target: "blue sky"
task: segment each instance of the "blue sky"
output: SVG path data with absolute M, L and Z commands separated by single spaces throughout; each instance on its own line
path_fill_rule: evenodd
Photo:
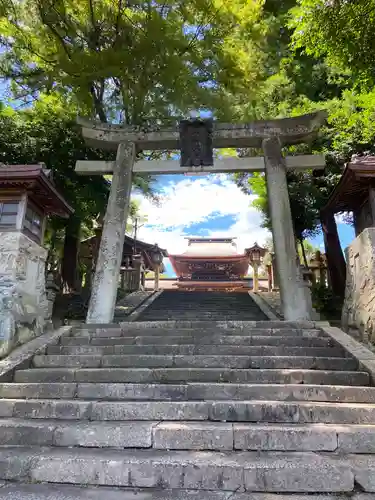
M 229 176 L 223 174 L 217 175 L 213 174 L 209 176 L 190 176 L 178 175 L 158 176 L 156 186 L 161 200 L 157 206 L 137 193 L 133 195 L 140 202 L 140 212 L 147 218 L 139 232 L 139 238 L 150 243 L 157 243 L 171 254 L 183 252 L 186 248 L 186 237 L 190 236 L 213 237 L 237 237 L 238 250 L 241 251 L 257 242 L 261 245 L 271 235 L 261 227 L 261 214 L 250 205 L 255 197 L 246 195 L 233 183 Z M 341 241 L 344 248 L 354 239 L 354 232 L 352 227 L 339 221 L 338 225 Z M 324 249 L 322 233 L 310 240 L 314 245 Z M 165 264 L 168 276 L 174 276 L 170 263 L 166 260 Z

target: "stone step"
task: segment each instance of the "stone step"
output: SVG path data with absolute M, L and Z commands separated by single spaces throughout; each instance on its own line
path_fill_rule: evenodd
M 213 322 L 220 322 L 218 321 L 227 322 L 232 321 L 239 320 L 239 318 L 244 321 L 250 321 L 255 319 L 252 313 L 245 314 L 240 312 L 232 312 L 228 314 L 224 312 L 202 313 L 195 311 L 187 312 L 171 311 L 167 313 L 159 312 L 156 314 L 140 317 L 140 321 L 148 321 L 159 322 L 165 320 L 174 320 L 177 318 L 188 321 L 198 317 L 208 323 Z
M 355 425 L 309 424 L 300 425 L 280 424 L 257 424 L 239 423 L 174 421 L 166 422 L 151 421 L 143 422 L 77 422 L 69 420 L 56 420 L 51 419 L 29 420 L 12 418 L 8 419 L 0 419 L 0 447 L 11 446 L 44 446 L 100 448 L 151 448 L 164 450 L 259 451 L 309 451 L 360 454 L 375 453 L 375 425 Z
M 216 345 L 201 345 L 188 344 L 184 345 L 109 345 L 105 346 L 83 345 L 72 345 L 64 346 L 60 345 L 48 347 L 47 354 L 52 355 L 60 354 L 61 355 L 145 355 L 232 355 L 261 356 L 296 356 L 345 357 L 347 353 L 342 349 L 331 347 L 312 347 L 256 346 Z
M 81 369 L 59 368 L 35 368 L 23 370 L 16 370 L 14 377 L 14 382 L 31 383 L 77 382 L 108 383 L 158 383 L 200 382 L 229 383 L 294 384 L 343 385 L 364 386 L 369 385 L 369 376 L 367 372 L 296 369 L 256 369 L 252 370 L 244 369 L 200 368 L 115 368 Z
M 231 452 L 139 450 L 116 450 L 77 448 L 23 448 L 17 447 L 0 450 L 0 479 L 11 480 L 27 480 L 34 483 L 61 483 L 167 489 L 171 488 L 228 491 L 232 492 L 245 488 L 247 492 L 310 493 L 326 493 L 353 492 L 356 479 L 364 490 L 371 491 L 371 476 L 375 478 L 375 466 L 374 459 L 368 459 L 362 464 L 357 459 L 363 455 L 340 458 L 309 452 L 265 452 L 260 455 L 258 452 Z
M 216 327 L 218 328 L 233 329 L 265 328 L 292 329 L 311 329 L 316 327 L 315 323 L 311 321 L 294 321 L 274 320 L 246 321 L 242 320 L 209 322 L 204 320 L 197 320 L 170 320 L 154 322 L 156 321 L 140 321 L 129 323 L 122 323 L 121 326 L 125 329 L 131 327 L 131 328 L 144 329 L 164 328 L 171 329 L 200 329 Z M 84 328 L 96 329 L 99 328 L 107 328 L 107 325 L 89 324 L 91 325 L 84 325 Z M 113 324 L 113 326 L 119 326 Z
M 206 308 L 198 310 L 194 308 L 188 309 L 175 309 L 170 305 L 165 306 L 157 310 L 151 311 L 144 311 L 138 319 L 141 321 L 163 321 L 174 320 L 177 318 L 180 320 L 194 320 L 198 318 L 202 321 L 206 320 L 207 321 L 231 321 L 235 320 L 250 321 L 265 318 L 267 317 L 261 313 L 260 310 L 256 311 L 246 308 L 239 309 L 236 307 L 229 308 L 231 307 L 227 304 L 225 308 L 221 307 L 210 308 L 207 310 Z
M 240 384 L 210 383 L 169 384 L 79 383 L 1 383 L 0 388 L 0 397 L 11 399 L 70 399 L 120 401 L 125 400 L 157 400 L 161 401 L 214 400 L 244 400 L 301 401 L 367 403 L 375 403 L 375 387 L 369 387 L 296 384 Z
M 374 494 L 359 493 L 337 496 L 336 494 L 312 495 L 294 494 L 280 495 L 264 493 L 234 493 L 230 491 L 216 491 L 186 490 L 176 489 L 170 490 L 138 489 L 110 487 L 84 487 L 68 485 L 40 484 L 27 484 L 6 482 L 0 489 L 0 500 L 101 500 L 105 497 L 106 500 L 374 500 Z
M 239 311 L 247 310 L 251 312 L 257 309 L 257 306 L 248 295 L 244 295 L 245 300 L 237 301 L 239 300 L 231 300 L 231 298 L 227 296 L 224 300 L 217 301 L 217 300 L 212 301 L 202 300 L 191 302 L 187 300 L 182 300 L 176 301 L 169 298 L 166 300 L 160 300 L 161 297 L 156 299 L 150 306 L 149 308 L 152 312 L 159 312 L 166 308 L 166 306 L 170 306 L 171 310 L 175 311 L 182 310 L 191 311 L 196 308 L 200 311 L 216 312 L 221 310 L 230 311 L 231 308 L 235 308 Z M 252 319 L 257 322 L 268 318 L 267 317 L 259 316 Z M 200 316 L 197 315 L 194 319 L 203 320 Z M 143 320 L 147 322 L 147 319 Z
M 67 337 L 60 338 L 61 345 L 105 345 L 103 346 L 115 345 L 211 345 L 260 346 L 275 346 L 306 347 L 324 347 L 333 346 L 334 342 L 328 337 L 310 337 L 278 336 L 236 336 L 220 335 L 212 337 L 177 336 L 168 337 L 164 336 L 121 337 L 91 337 L 87 336 Z
M 128 323 L 126 322 L 120 324 L 124 328 L 128 328 L 129 326 L 140 329 L 145 328 L 177 328 L 181 329 L 188 328 L 203 328 L 209 326 L 215 326 L 229 328 L 242 328 L 246 327 L 257 328 L 280 328 L 284 329 L 295 328 L 313 328 L 317 325 L 312 321 L 306 320 L 297 321 L 271 320 L 260 320 L 244 321 L 240 320 L 227 322 L 219 321 L 209 325 L 207 321 L 197 320 L 182 321 L 180 320 L 170 320 L 157 322 L 149 321 L 140 321 Z M 85 328 L 94 330 L 99 328 L 103 329 L 118 328 L 119 324 L 117 323 L 90 323 L 76 326 L 75 329 Z
M 141 313 L 138 321 L 165 321 L 178 319 L 179 321 L 199 319 L 201 322 L 214 317 L 216 321 L 234 320 L 249 321 L 265 320 L 267 317 L 260 309 L 250 307 L 247 305 L 241 305 L 233 303 L 224 303 L 220 304 L 214 303 L 198 306 L 195 304 L 188 308 L 186 304 L 182 306 L 175 303 L 167 303 L 161 304 L 157 307 L 150 307 Z
M 171 337 L 176 336 L 196 337 L 213 337 L 221 335 L 230 336 L 265 336 L 304 337 L 312 338 L 313 337 L 325 337 L 325 333 L 318 329 L 279 329 L 265 328 L 261 329 L 245 328 L 226 328 L 210 327 L 212 328 L 194 329 L 166 329 L 161 328 L 133 329 L 135 328 L 124 329 L 120 328 L 116 329 L 97 329 L 95 330 L 83 328 L 73 332 L 72 336 L 86 337 L 84 336 L 95 337 L 132 337 L 155 336 Z
M 236 424 L 217 422 L 161 422 L 152 428 L 152 447 L 156 449 L 175 450 L 205 450 L 228 451 L 236 450 L 261 451 L 309 451 L 347 453 L 358 454 L 375 452 L 375 426 L 367 425 L 342 425 L 338 427 L 331 424 L 310 424 L 298 425 L 276 424 L 252 424 L 242 423 Z
M 151 368 L 186 367 L 219 368 L 228 369 L 232 368 L 253 369 L 305 369 L 351 371 L 358 369 L 358 361 L 353 358 L 293 356 L 250 356 L 219 355 L 146 355 L 38 355 L 33 357 L 33 364 L 36 368 L 63 367 L 92 368 L 140 367 Z
M 290 423 L 296 424 L 309 423 L 364 424 L 375 424 L 375 404 L 317 402 L 255 401 L 231 400 L 221 401 L 97 401 L 67 400 L 31 400 L 1 399 L 0 404 L 0 417 L 7 418 L 13 417 L 22 418 L 41 419 L 46 418 L 76 420 L 78 419 L 98 421 L 107 420 L 117 421 L 142 420 L 203 420 L 237 422 Z

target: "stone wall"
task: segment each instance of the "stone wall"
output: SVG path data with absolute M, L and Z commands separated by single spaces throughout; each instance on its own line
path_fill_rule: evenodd
M 46 326 L 46 320 L 49 315 L 49 310 L 45 286 L 45 265 L 48 251 L 20 232 L 15 231 L 9 232 L 0 231 L 0 358 L 8 354 L 16 345 L 25 343 L 32 338 L 41 334 Z
M 344 327 L 348 329 L 355 328 L 359 330 L 361 334 L 362 340 L 375 342 L 375 226 L 364 230 L 349 246 L 346 250 L 347 272 L 345 299 L 342 316 L 342 322 Z

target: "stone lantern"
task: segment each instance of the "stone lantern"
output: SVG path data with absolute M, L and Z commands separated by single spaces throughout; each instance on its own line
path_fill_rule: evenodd
M 259 266 L 261 263 L 263 258 L 267 252 L 267 249 L 261 247 L 255 242 L 251 248 L 245 249 L 246 254 L 248 255 L 249 261 L 253 269 L 253 291 L 258 293 L 259 287 Z
M 46 289 L 45 266 L 48 251 L 42 246 L 48 214 L 67 218 L 73 211 L 55 188 L 48 171 L 41 165 L 0 165 L 0 357 L 7 355 L 16 344 L 23 343 L 33 337 L 41 334 L 50 318 L 51 307 L 48 303 Z
M 156 243 L 152 248 L 151 253 L 151 260 L 154 265 L 154 276 L 155 274 L 154 290 L 157 291 L 159 290 L 159 288 L 160 268 L 163 262 L 163 253 Z

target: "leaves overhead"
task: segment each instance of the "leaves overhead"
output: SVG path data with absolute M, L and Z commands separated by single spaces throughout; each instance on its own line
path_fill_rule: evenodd
M 373 86 L 375 82 L 375 55 L 374 51 L 375 43 L 375 0 L 350 1 L 346 0 L 298 0 L 297 4 L 291 12 L 290 26 L 293 30 L 293 43 L 295 47 L 303 50 L 306 54 L 325 58 L 329 65 L 354 72 L 359 82 Z
M 261 76 L 257 86 L 256 95 L 244 101 L 242 112 L 245 120 L 292 116 L 320 109 L 326 109 L 329 115 L 328 122 L 314 142 L 285 150 L 285 154 L 312 153 L 326 153 L 327 166 L 322 176 L 318 177 L 311 172 L 289 172 L 287 177 L 295 232 L 298 239 L 313 236 L 320 227 L 320 211 L 340 177 L 344 165 L 354 153 L 373 152 L 375 148 L 375 97 L 374 90 L 375 60 L 374 56 L 375 38 L 375 1 L 369 0 L 354 2 L 343 0 L 287 0 L 283 1 L 265 0 L 261 18 L 263 41 L 259 44 L 262 64 Z M 235 175 L 236 181 L 241 188 L 257 197 L 252 204 L 262 212 L 265 227 L 271 228 L 265 179 L 262 174 Z M 255 154 L 252 150 L 241 154 Z
M 319 213 L 340 174 L 344 163 L 355 152 L 374 151 L 375 137 L 374 113 L 375 105 L 374 82 L 375 74 L 375 0 L 352 2 L 344 0 L 187 0 L 178 2 L 171 0 L 74 0 L 0 0 L 0 41 L 6 49 L 0 59 L 0 72 L 4 77 L 12 79 L 15 94 L 28 99 L 41 93 L 58 94 L 66 107 L 101 120 L 131 124 L 168 123 L 197 110 L 208 109 L 219 119 L 244 120 L 291 116 L 324 108 L 329 112 L 328 123 L 315 142 L 285 151 L 289 154 L 322 152 L 327 154 L 327 168 L 322 177 L 316 177 L 310 172 L 287 174 L 295 229 L 298 238 L 314 235 L 319 223 Z M 263 175 L 237 176 L 237 183 L 248 192 L 260 195 L 254 204 L 263 212 L 268 227 L 267 196 Z M 242 154 L 260 154 L 254 150 Z
M 252 50 L 246 50 L 253 44 L 252 27 L 261 10 L 262 0 L 186 0 L 182 2 L 153 0 L 140 1 L 108 0 L 1 0 L 0 40 L 8 51 L 3 55 L 0 68 L 3 74 L 14 81 L 16 92 L 58 91 L 78 102 L 81 111 L 95 116 L 104 121 L 117 121 L 132 124 L 163 120 L 202 107 L 219 110 L 222 115 L 229 112 L 225 105 L 225 89 L 233 90 L 247 83 L 257 72 Z

